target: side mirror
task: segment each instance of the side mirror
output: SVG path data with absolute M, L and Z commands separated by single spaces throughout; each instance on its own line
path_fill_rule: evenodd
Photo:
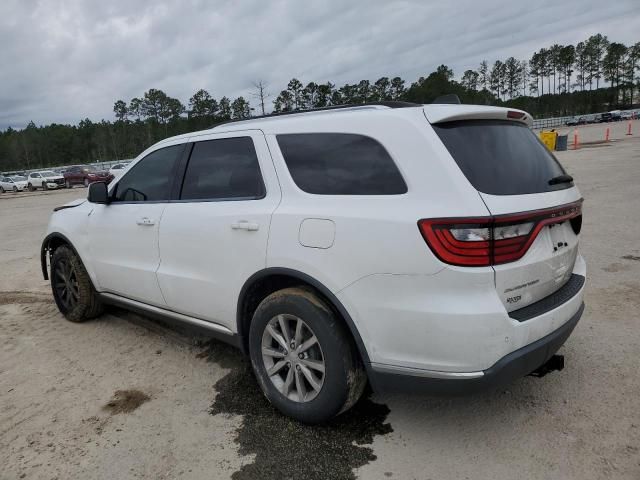
M 94 182 L 89 185 L 88 194 L 88 201 L 92 203 L 107 204 L 109 203 L 109 199 L 108 195 L 107 184 L 104 182 Z

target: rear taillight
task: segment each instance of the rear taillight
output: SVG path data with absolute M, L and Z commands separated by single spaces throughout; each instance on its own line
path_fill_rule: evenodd
M 575 232 L 580 230 L 575 228 L 577 222 L 581 222 L 581 208 L 582 200 L 574 203 L 558 207 L 515 214 L 486 217 L 425 219 L 418 221 L 419 229 L 430 248 L 439 259 L 448 264 L 463 266 L 488 266 L 511 262 L 519 259 L 525 254 L 543 227 L 547 225 L 555 224 L 570 220 Z

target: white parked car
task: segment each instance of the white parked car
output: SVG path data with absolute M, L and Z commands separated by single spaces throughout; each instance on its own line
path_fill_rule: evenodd
M 32 191 L 38 188 L 42 188 L 44 190 L 60 188 L 64 187 L 65 183 L 64 177 L 58 173 L 51 171 L 41 171 L 37 172 L 33 172 L 28 175 L 28 188 Z
M 3 193 L 7 191 L 11 191 L 15 192 L 22 191 L 27 187 L 27 178 L 23 176 L 6 176 L 4 177 L 0 176 L 0 193 Z
M 124 172 L 126 168 L 129 164 L 129 162 L 125 162 L 123 163 L 119 163 L 114 165 L 109 169 L 109 173 L 115 177 L 117 178 L 119 176 Z
M 110 184 L 93 183 L 87 199 L 63 206 L 53 214 L 42 247 L 42 268 L 61 313 L 77 323 L 96 316 L 107 303 L 202 327 L 248 353 L 261 390 L 280 411 L 305 423 L 322 422 L 346 410 L 359 398 L 367 380 L 375 390 L 400 389 L 457 392 L 499 386 L 530 373 L 562 368 L 552 357 L 569 336 L 582 314 L 586 265 L 578 250 L 582 198 L 569 175 L 530 130 L 531 117 L 521 110 L 465 105 L 424 105 L 390 102 L 378 104 L 228 122 L 213 129 L 165 139 L 141 153 L 124 175 Z

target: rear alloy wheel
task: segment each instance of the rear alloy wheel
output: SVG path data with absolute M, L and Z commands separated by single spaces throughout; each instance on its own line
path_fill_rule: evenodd
M 69 180 L 66 180 L 65 183 L 65 187 L 68 189 L 72 188 L 71 184 Z
M 28 190 L 31 192 L 33 192 L 35 189 L 31 183 L 29 183 L 28 186 Z
M 46 190 L 44 191 L 48 190 L 48 184 L 45 182 L 43 182 L 42 185 L 43 190 Z
M 5 189 L 1 186 L 0 187 L 0 193 L 5 193 Z
M 284 289 L 271 294 L 262 301 L 254 313 L 249 332 L 249 349 L 252 366 L 262 391 L 270 402 L 284 414 L 301 422 L 311 424 L 325 422 L 350 408 L 360 397 L 366 384 L 366 375 L 353 341 L 343 322 L 324 301 L 311 290 L 304 287 Z
M 13 192 L 16 193 L 18 192 L 18 188 L 15 186 L 13 186 Z M 4 191 L 3 192 L 4 194 Z
M 102 312 L 102 304 L 80 259 L 70 247 L 62 246 L 55 250 L 51 260 L 51 285 L 54 299 L 61 313 L 69 320 L 75 322 L 81 322 L 97 316 Z
M 301 403 L 313 400 L 321 390 L 324 382 L 325 372 L 325 365 L 323 353 L 316 336 L 310 327 L 301 319 L 293 315 L 281 314 L 271 319 L 264 331 L 262 339 L 262 360 L 271 381 L 281 394 L 290 400 Z
M 87 178 L 85 178 L 84 181 L 84 186 L 86 189 L 89 185 L 89 182 Z

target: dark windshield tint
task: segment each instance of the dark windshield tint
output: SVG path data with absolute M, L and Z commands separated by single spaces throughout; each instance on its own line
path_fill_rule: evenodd
M 334 133 L 312 133 L 308 134 L 286 134 L 276 136 L 287 166 L 296 185 L 303 191 L 315 194 L 338 195 L 383 195 L 402 194 L 407 192 L 407 187 L 395 164 L 383 146 L 374 139 L 362 135 Z
M 563 189 L 571 187 L 573 183 L 562 183 L 549 186 L 549 180 L 565 173 L 560 164 L 526 125 L 505 121 L 458 121 L 432 125 L 434 129 L 458 165 L 472 185 L 480 192 L 497 195 L 515 195 L 544 192 Z

